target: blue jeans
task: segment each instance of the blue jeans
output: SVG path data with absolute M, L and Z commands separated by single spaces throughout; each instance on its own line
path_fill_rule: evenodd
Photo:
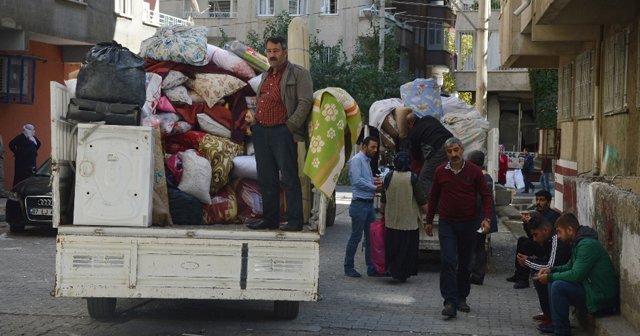
M 542 187 L 542 189 L 550 192 L 551 190 L 549 182 L 551 173 L 541 173 L 540 178 L 540 183 Z
M 280 172 L 282 176 L 282 183 L 285 191 L 287 219 L 290 225 L 303 226 L 301 183 L 298 175 L 297 144 L 293 141 L 293 136 L 285 125 L 270 127 L 264 127 L 258 124 L 252 128 L 258 179 L 263 205 L 263 221 L 272 224 L 277 224 L 281 221 L 279 212 L 280 206 Z
M 440 289 L 445 305 L 450 303 L 457 307 L 460 299 L 465 300 L 470 292 L 470 266 L 471 256 L 474 249 L 476 240 L 477 220 L 459 221 L 453 221 L 440 218 L 439 225 L 439 238 L 441 249 L 441 258 Z
M 549 283 L 549 296 L 552 322 L 553 324 L 554 335 L 557 336 L 571 335 L 571 329 L 569 319 L 569 310 L 571 304 L 577 308 L 586 311 L 586 296 L 585 291 L 582 285 L 577 284 L 570 282 L 561 280 L 557 280 Z
M 375 213 L 373 203 L 362 202 L 353 200 L 349 209 L 349 213 L 352 223 L 352 231 L 346 247 L 346 252 L 344 262 L 344 270 L 346 271 L 354 269 L 354 258 L 359 244 L 362 238 L 363 232 L 365 237 L 364 245 L 365 253 L 365 260 L 367 267 L 367 274 L 372 274 L 376 273 L 375 267 L 371 261 L 369 239 L 370 225 L 375 219 Z

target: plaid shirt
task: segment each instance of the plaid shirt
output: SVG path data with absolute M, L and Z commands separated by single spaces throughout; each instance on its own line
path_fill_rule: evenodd
M 266 75 L 267 77 L 264 81 L 260 89 L 259 101 L 257 101 L 256 108 L 256 120 L 262 125 L 267 127 L 285 124 L 288 116 L 286 108 L 281 98 L 280 83 L 288 62 L 285 62 L 279 69 L 270 68 Z

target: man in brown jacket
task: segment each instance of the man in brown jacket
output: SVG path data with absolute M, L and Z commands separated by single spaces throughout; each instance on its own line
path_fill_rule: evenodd
M 281 37 L 272 37 L 266 41 L 266 52 L 270 65 L 268 72 L 264 74 L 257 93 L 255 122 L 252 126 L 252 130 L 259 185 L 263 202 L 263 221 L 248 227 L 252 229 L 279 229 L 280 208 L 279 187 L 281 173 L 286 197 L 286 207 L 288 223 L 280 228 L 285 231 L 301 231 L 303 226 L 301 186 L 298 175 L 297 148 L 296 142 L 303 141 L 307 129 L 306 122 L 313 105 L 313 87 L 310 73 L 305 69 L 288 61 L 286 40 Z

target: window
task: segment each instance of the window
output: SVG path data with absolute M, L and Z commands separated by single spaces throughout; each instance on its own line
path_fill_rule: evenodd
M 594 51 L 590 50 L 578 55 L 576 59 L 575 80 L 575 86 L 574 113 L 577 118 L 589 118 L 593 116 L 592 102 L 593 98 L 592 82 L 592 78 Z
M 275 15 L 275 8 L 274 10 L 275 4 L 275 0 L 259 0 L 258 5 L 259 6 L 258 11 L 258 15 L 265 16 L 271 16 Z
M 603 112 L 606 114 L 613 114 L 627 111 L 626 95 L 627 95 L 626 89 L 627 77 L 626 71 L 627 67 L 627 55 L 628 29 L 608 37 L 605 41 L 604 56 L 604 71 L 603 94 Z
M 338 0 L 321 0 L 321 11 L 320 9 L 321 14 L 338 14 Z
M 131 16 L 132 14 L 132 0 L 115 0 L 115 12 L 126 16 Z
M 289 0 L 289 14 L 293 16 L 302 15 L 306 15 L 307 13 L 307 0 Z
M 572 71 L 573 63 L 566 63 L 561 66 L 559 70 L 559 75 L 558 82 L 559 80 L 558 91 L 558 120 L 563 121 L 570 120 L 572 116 L 572 86 L 573 88 L 572 81 L 573 83 Z
M 237 0 L 210 0 L 209 3 L 209 10 L 208 14 L 210 18 L 233 18 L 237 17 Z
M 429 22 L 427 29 L 427 50 L 445 50 L 445 30 L 442 22 Z
M 34 96 L 33 85 L 35 78 L 35 59 L 22 56 L 16 56 L 0 55 L 0 103 L 19 104 L 32 104 Z

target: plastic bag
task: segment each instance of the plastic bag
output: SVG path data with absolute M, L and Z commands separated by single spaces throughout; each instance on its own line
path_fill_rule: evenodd
M 146 97 L 144 60 L 114 41 L 100 43 L 94 46 L 86 55 L 78 75 L 76 90 L 76 97 L 86 99 L 110 103 L 136 104 L 143 107 Z
M 373 264 L 376 269 L 377 273 L 382 274 L 386 273 L 385 246 L 385 227 L 384 222 L 380 221 L 375 221 L 370 224 L 370 250 L 371 260 Z

